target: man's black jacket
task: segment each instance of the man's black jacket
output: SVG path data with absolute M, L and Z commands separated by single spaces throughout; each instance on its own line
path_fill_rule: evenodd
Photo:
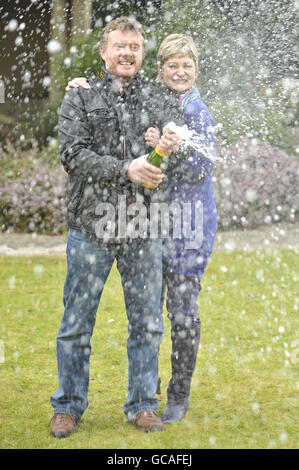
M 146 144 L 144 135 L 148 127 L 157 125 L 161 131 L 165 124 L 172 121 L 182 125 L 182 115 L 175 95 L 167 89 L 152 86 L 137 76 L 126 85 L 121 96 L 111 75 L 105 71 L 99 78 L 89 80 L 90 89 L 74 88 L 66 94 L 60 110 L 59 121 L 60 154 L 63 166 L 68 175 L 67 184 L 67 218 L 69 227 L 76 228 L 96 238 L 102 238 L 101 233 L 96 227 L 103 216 L 103 203 L 114 206 L 116 220 L 111 222 L 115 235 L 108 238 L 112 241 L 118 241 L 117 223 L 120 195 L 129 204 L 135 201 L 137 192 L 143 203 L 147 208 L 156 190 L 143 189 L 142 185 L 130 182 L 125 175 L 131 160 L 147 153 L 151 150 Z M 175 153 L 171 157 L 174 165 Z M 109 233 L 110 225 L 106 225 Z M 117 222 L 115 228 L 113 222 Z

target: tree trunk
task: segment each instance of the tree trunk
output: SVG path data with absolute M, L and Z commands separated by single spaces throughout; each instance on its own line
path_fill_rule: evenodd
M 67 6 L 67 0 L 52 0 L 51 17 L 51 35 L 48 48 L 49 52 L 49 73 L 51 78 L 51 82 L 49 98 L 50 101 L 57 101 L 60 97 L 60 93 L 57 84 L 57 71 L 54 66 L 54 61 L 55 57 L 59 54 L 64 54 L 66 50 L 67 42 L 66 36 L 67 24 L 66 10 Z
M 82 0 L 72 0 L 72 41 L 88 35 L 91 29 L 92 9 L 93 0 L 85 0 L 83 3 Z

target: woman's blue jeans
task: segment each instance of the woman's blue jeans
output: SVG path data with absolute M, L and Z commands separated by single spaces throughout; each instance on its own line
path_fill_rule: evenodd
M 67 246 L 67 272 L 63 298 L 65 310 L 57 338 L 57 360 L 59 387 L 50 400 L 55 413 L 65 413 L 80 418 L 88 405 L 89 365 L 91 349 L 90 340 L 92 335 L 99 303 L 104 286 L 115 259 L 121 276 L 128 322 L 127 352 L 128 356 L 128 394 L 123 409 L 129 420 L 133 419 L 136 413 L 146 409 L 157 410 L 157 401 L 155 395 L 158 378 L 158 358 L 160 345 L 164 331 L 160 304 L 162 280 L 162 245 L 160 239 L 135 240 L 131 243 L 115 244 L 108 244 L 95 241 L 77 230 L 70 228 Z

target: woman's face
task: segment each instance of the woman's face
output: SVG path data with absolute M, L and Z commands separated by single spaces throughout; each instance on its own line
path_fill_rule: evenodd
M 191 56 L 187 55 L 182 57 L 178 57 L 174 56 L 166 60 L 163 64 L 159 69 L 164 85 L 173 90 L 180 92 L 184 92 L 192 87 L 197 77 L 198 73 L 194 60 Z

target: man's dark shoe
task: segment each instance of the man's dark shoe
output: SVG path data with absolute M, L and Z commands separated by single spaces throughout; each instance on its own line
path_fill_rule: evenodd
M 64 438 L 69 436 L 73 433 L 76 432 L 76 419 L 74 416 L 67 414 L 60 413 L 56 413 L 52 418 L 50 424 L 50 434 L 57 438 Z
M 164 427 L 162 422 L 160 418 L 156 415 L 156 413 L 151 410 L 146 410 L 138 413 L 137 413 L 135 418 L 133 422 L 138 428 L 140 430 L 144 432 L 155 431 L 162 431 Z

